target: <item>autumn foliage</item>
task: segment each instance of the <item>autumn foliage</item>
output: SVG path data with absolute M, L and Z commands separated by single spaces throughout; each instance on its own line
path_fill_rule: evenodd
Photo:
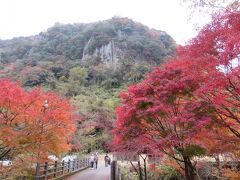
M 122 145 L 127 143 L 135 147 L 140 145 L 134 142 L 140 142 L 148 144 L 148 148 L 151 147 L 155 153 L 163 153 L 167 155 L 172 159 L 184 170 L 186 179 L 191 180 L 197 178 L 197 162 L 194 162 L 196 157 L 232 154 L 234 158 L 232 161 L 238 161 L 240 156 L 240 87 L 240 68 L 239 64 L 240 58 L 240 12 L 226 12 L 223 14 L 216 14 L 213 18 L 213 22 L 205 26 L 193 40 L 187 45 L 178 49 L 178 56 L 174 59 L 170 60 L 161 67 L 156 68 L 149 74 L 145 80 L 138 84 L 130 86 L 127 92 L 121 93 L 122 104 L 117 111 L 118 118 L 117 125 L 115 132 L 115 144 L 121 147 Z M 216 177 L 222 177 L 225 173 L 219 171 Z
M 31 163 L 41 162 L 47 159 L 49 155 L 55 155 L 57 156 L 70 150 L 70 146 L 71 136 L 75 129 L 73 109 L 67 100 L 61 98 L 55 94 L 50 92 L 44 92 L 41 88 L 37 88 L 29 92 L 20 87 L 20 85 L 7 79 L 0 79 L 0 154 L 0 159 L 12 159 L 13 161 L 24 162 L 24 160 Z

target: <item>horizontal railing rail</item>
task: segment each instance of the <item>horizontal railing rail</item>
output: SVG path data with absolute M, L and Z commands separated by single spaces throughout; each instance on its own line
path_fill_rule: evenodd
M 89 167 L 90 165 L 89 158 L 84 158 L 82 159 L 77 159 L 73 160 L 65 161 L 60 162 L 56 161 L 54 163 L 50 163 L 46 162 L 43 164 L 37 163 L 36 170 L 35 180 L 42 180 L 53 179 L 57 179 L 65 176 L 78 171 Z

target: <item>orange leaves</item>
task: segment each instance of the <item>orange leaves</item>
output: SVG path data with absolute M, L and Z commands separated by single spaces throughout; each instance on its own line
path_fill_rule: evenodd
M 0 89 L 0 108 L 1 112 L 0 117 L 0 122 L 5 124 L 7 125 L 11 125 L 12 121 L 18 122 L 21 121 L 22 113 L 22 112 L 24 108 L 24 102 L 26 95 L 26 94 L 20 86 L 9 81 L 4 79 L 0 81 L 1 84 Z
M 239 171 L 235 171 L 230 169 L 226 169 L 225 171 L 224 169 L 224 176 L 227 178 L 234 180 L 239 180 L 240 178 L 240 172 Z
M 47 93 L 38 88 L 28 92 L 23 89 L 17 84 L 5 79 L 1 79 L 0 82 L 0 146 L 10 149 L 21 154 L 24 153 L 30 154 L 39 160 L 45 158 L 50 154 L 60 155 L 60 154 L 69 150 L 70 149 L 69 140 L 75 129 L 75 125 L 73 109 L 68 100 L 61 98 L 53 93 L 47 92 Z

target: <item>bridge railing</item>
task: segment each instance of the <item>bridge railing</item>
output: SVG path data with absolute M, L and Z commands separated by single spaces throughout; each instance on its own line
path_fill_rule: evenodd
M 65 161 L 60 162 L 56 161 L 54 163 L 50 163 L 46 162 L 43 164 L 37 163 L 36 170 L 35 180 L 42 180 L 53 179 L 57 179 L 73 173 L 84 169 L 89 167 L 90 165 L 89 158 L 84 158 L 82 159 L 77 159 L 73 160 Z

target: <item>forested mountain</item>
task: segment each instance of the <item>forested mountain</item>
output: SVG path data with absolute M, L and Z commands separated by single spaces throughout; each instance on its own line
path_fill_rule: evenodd
M 130 83 L 135 83 L 143 79 L 145 73 L 150 71 L 151 67 L 161 64 L 165 59 L 174 55 L 176 45 L 173 39 L 165 32 L 149 28 L 128 18 L 121 18 L 115 17 L 111 19 L 94 23 L 84 24 L 63 24 L 57 23 L 52 27 L 37 35 L 28 37 L 20 37 L 7 40 L 0 40 L 0 77 L 8 77 L 20 81 L 25 88 L 31 88 L 40 85 L 49 90 L 55 91 L 64 96 L 71 98 L 73 103 L 76 105 L 76 109 L 81 116 L 81 122 L 79 122 L 79 130 L 74 140 L 76 150 L 85 145 L 87 151 L 96 148 L 104 146 L 112 127 L 115 118 L 114 111 L 119 102 L 118 93 Z M 92 147 L 96 143 L 98 147 Z M 80 138 L 81 145 L 78 144 Z

